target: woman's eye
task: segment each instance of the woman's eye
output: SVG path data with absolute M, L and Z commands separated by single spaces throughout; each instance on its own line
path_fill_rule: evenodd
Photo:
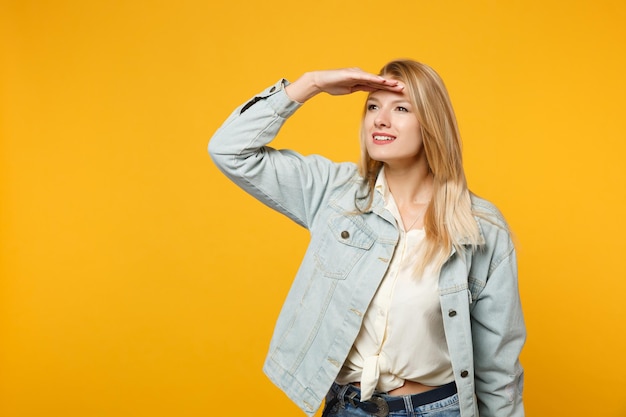
M 367 110 L 376 110 L 377 108 L 378 107 L 374 104 L 370 104 L 367 106 Z
M 405 107 L 399 106 L 397 109 L 398 111 L 403 112 L 409 112 L 409 110 Z

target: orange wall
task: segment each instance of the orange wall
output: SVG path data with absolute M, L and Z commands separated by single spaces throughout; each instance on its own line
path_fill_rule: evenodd
M 528 416 L 586 416 L 589 405 L 575 399 L 594 400 L 593 414 L 608 417 L 626 416 L 626 314 L 625 221 L 626 185 L 624 115 L 626 107 L 626 4 L 622 1 L 443 1 L 386 2 L 320 0 L 308 3 L 280 0 L 232 2 L 220 1 L 52 1 L 2 0 L 0 10 L 0 415 L 10 417 L 130 417 L 243 415 L 239 403 L 243 394 L 257 416 L 299 415 L 297 409 L 262 375 L 261 366 L 275 318 L 307 242 L 307 232 L 244 195 L 217 172 L 205 151 L 208 138 L 234 107 L 282 76 L 292 79 L 309 69 L 355 66 L 374 71 L 391 58 L 410 57 L 432 64 L 447 81 L 464 137 L 467 174 L 474 191 L 494 201 L 508 217 L 518 239 L 521 287 L 530 338 L 522 358 L 527 371 L 526 400 Z M 338 98 L 320 97 L 306 105 L 289 123 L 277 144 L 346 160 L 356 160 L 358 122 L 363 95 Z

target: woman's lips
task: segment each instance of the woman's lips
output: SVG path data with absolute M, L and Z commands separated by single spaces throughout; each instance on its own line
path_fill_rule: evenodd
M 374 134 L 372 135 L 374 143 L 381 144 L 387 144 L 393 142 L 396 138 L 397 137 L 391 135 L 385 134 Z

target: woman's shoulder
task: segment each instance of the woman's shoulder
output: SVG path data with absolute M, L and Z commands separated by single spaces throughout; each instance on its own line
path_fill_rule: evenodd
M 333 181 L 328 186 L 336 189 L 337 192 L 336 197 L 339 195 L 350 195 L 351 202 L 355 202 L 353 195 L 360 193 L 364 183 L 363 179 L 359 172 L 357 164 L 350 162 L 341 162 L 335 164 L 336 174 Z
M 497 206 L 490 201 L 476 195 L 477 194 L 470 193 L 473 214 L 477 219 L 481 227 L 495 226 L 501 229 L 509 230 L 508 224 L 504 216 Z

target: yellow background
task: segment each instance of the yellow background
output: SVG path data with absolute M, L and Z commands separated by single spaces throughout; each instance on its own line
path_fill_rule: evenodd
M 506 215 L 518 239 L 521 290 L 530 337 L 522 357 L 527 374 L 525 396 L 528 416 L 626 416 L 626 269 L 625 265 L 626 139 L 623 114 L 626 109 L 626 3 L 622 1 L 511 0 L 378 2 L 359 0 L 269 1 L 138 1 L 1 0 L 0 11 L 0 417 L 216 416 L 220 415 L 295 416 L 301 413 L 260 371 L 273 324 L 307 242 L 307 232 L 251 199 L 219 174 L 206 153 L 207 140 L 235 106 L 283 76 L 293 80 L 306 70 L 350 66 L 376 71 L 389 59 L 408 56 L 430 64 L 441 73 L 451 92 L 465 144 L 465 165 L 472 190 L 496 203 Z M 305 106 L 288 124 L 275 145 L 321 153 L 338 160 L 357 160 L 357 130 L 363 95 L 339 98 L 319 97 Z

